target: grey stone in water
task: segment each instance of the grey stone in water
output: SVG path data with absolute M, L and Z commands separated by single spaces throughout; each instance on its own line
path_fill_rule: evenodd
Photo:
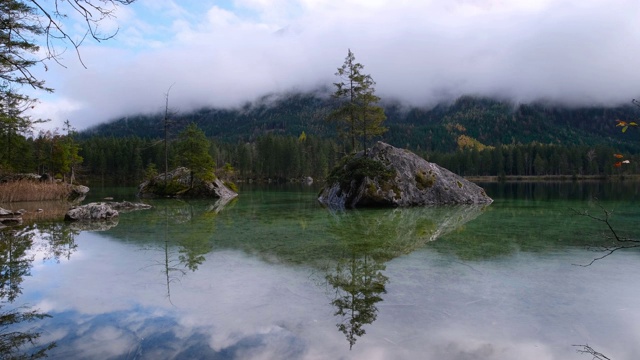
M 343 174 L 343 178 L 338 179 L 324 187 L 319 196 L 318 201 L 328 207 L 333 208 L 352 208 L 368 206 L 391 207 L 402 207 L 459 204 L 489 204 L 493 201 L 482 188 L 471 182 L 434 163 L 430 163 L 417 155 L 407 150 L 397 148 L 382 142 L 378 142 L 369 151 L 366 157 L 362 151 L 356 154 L 339 168 L 333 170 L 333 174 Z M 371 165 L 372 161 L 379 163 L 384 170 L 384 174 L 361 175 L 364 171 L 353 170 L 359 162 Z
M 23 219 L 22 218 L 22 214 L 27 211 L 21 210 L 16 211 L 8 210 L 0 207 L 0 228 L 13 225 L 18 225 L 22 224 Z
M 138 196 L 143 198 L 154 197 L 196 197 L 211 198 L 230 199 L 239 195 L 227 187 L 222 180 L 217 178 L 213 181 L 204 181 L 196 177 L 191 182 L 191 171 L 187 168 L 183 167 L 179 167 L 167 173 L 165 178 L 165 173 L 155 176 L 153 179 L 146 181 L 139 185 L 138 192 Z
M 86 186 L 82 185 L 71 185 L 72 194 L 73 193 L 79 195 L 77 196 L 86 195 L 90 190 L 90 188 Z
M 90 190 L 90 188 L 86 186 L 82 185 L 68 185 L 69 187 L 70 192 L 68 197 L 68 201 L 69 200 L 75 203 L 79 203 L 83 201 Z
M 153 206 L 142 203 L 136 203 L 125 201 L 121 202 L 105 202 L 91 203 L 81 206 L 74 207 L 65 214 L 65 220 L 69 221 L 92 220 L 100 220 L 111 219 L 119 216 L 119 211 L 125 212 L 139 210 L 149 209 Z M 115 225 L 110 225 L 112 227 L 118 224 L 115 221 Z
M 109 204 L 100 202 L 101 203 L 90 203 L 82 206 L 78 206 L 71 209 L 66 213 L 65 218 L 66 221 L 99 220 L 104 220 L 113 218 L 119 215 L 118 211 L 112 208 Z

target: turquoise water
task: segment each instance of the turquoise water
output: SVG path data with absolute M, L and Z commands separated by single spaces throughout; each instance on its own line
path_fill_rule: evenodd
M 640 354 L 640 289 L 636 280 L 640 265 L 637 250 L 621 250 L 585 268 L 594 258 L 604 255 L 599 246 L 610 244 L 604 224 L 575 214 L 586 211 L 599 217 L 612 210 L 611 222 L 622 236 L 639 234 L 636 184 L 537 184 L 484 184 L 495 201 L 491 206 L 405 209 L 379 209 L 333 212 L 317 205 L 315 189 L 297 188 L 243 189 L 238 199 L 224 206 L 211 201 L 153 200 L 153 209 L 121 214 L 118 221 L 99 230 L 85 230 L 59 223 L 40 224 L 3 237 L 4 271 L 3 312 L 26 305 L 51 317 L 9 325 L 9 329 L 40 334 L 38 346 L 55 343 L 56 347 L 47 351 L 50 358 L 129 359 L 592 359 L 573 344 L 587 344 L 613 359 L 637 359 Z M 134 190 L 117 193 L 123 199 L 133 197 Z M 109 188 L 93 196 L 109 196 Z M 19 351 L 28 352 L 31 346 L 23 346 Z

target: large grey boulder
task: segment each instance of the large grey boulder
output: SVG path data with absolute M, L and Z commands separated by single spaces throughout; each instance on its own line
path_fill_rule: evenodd
M 191 171 L 185 167 L 178 167 L 172 171 L 155 176 L 153 179 L 146 181 L 139 185 L 138 192 L 138 196 L 143 198 L 156 197 L 196 197 L 211 198 L 230 199 L 239 195 L 225 185 L 223 181 L 218 178 L 212 181 L 204 181 L 196 177 L 192 179 Z
M 345 159 L 329 176 L 328 182 L 319 195 L 319 202 L 331 208 L 352 208 L 370 206 L 395 207 L 459 204 L 489 204 L 493 201 L 482 188 L 442 167 L 430 162 L 407 150 L 397 148 L 379 141 L 365 154 L 360 152 Z
M 109 204 L 102 202 L 96 203 L 91 203 L 84 205 L 75 207 L 71 209 L 66 213 L 65 218 L 66 221 L 101 220 L 105 220 L 120 216 L 119 215 L 118 211 L 112 208 Z

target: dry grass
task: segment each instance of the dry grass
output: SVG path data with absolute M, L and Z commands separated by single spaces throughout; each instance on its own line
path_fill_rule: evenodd
M 6 203 L 34 201 L 64 200 L 70 195 L 70 189 L 66 184 L 42 182 L 38 182 L 26 180 L 19 180 L 21 181 L 9 182 L 0 184 L 0 203 Z

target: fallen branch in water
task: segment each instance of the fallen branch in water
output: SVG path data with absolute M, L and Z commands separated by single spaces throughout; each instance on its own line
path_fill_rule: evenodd
M 601 206 L 598 207 L 604 212 L 604 217 L 600 217 L 589 214 L 587 211 L 578 211 L 574 209 L 570 209 L 577 215 L 584 216 L 593 220 L 605 223 L 609 231 L 612 235 L 611 239 L 616 241 L 615 245 L 597 247 L 599 251 L 605 252 L 605 254 L 592 260 L 592 261 L 585 265 L 575 264 L 574 265 L 585 267 L 591 265 L 597 261 L 606 258 L 618 250 L 635 248 L 640 247 L 640 240 L 620 236 L 610 222 L 611 212 L 605 209 Z

